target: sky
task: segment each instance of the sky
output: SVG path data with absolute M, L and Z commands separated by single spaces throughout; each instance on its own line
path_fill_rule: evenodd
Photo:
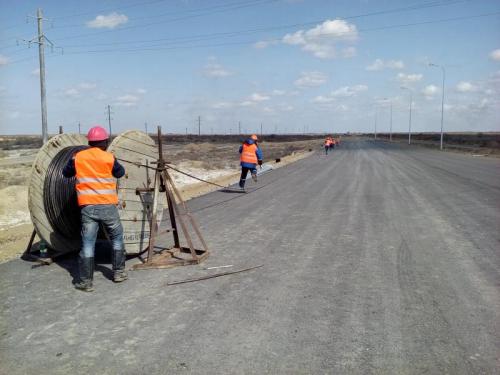
M 55 133 L 60 125 L 68 132 L 85 132 L 95 124 L 107 125 L 107 105 L 111 108 L 112 128 L 114 133 L 130 129 L 153 129 L 160 124 L 164 133 L 198 133 L 198 120 L 203 134 L 227 134 L 241 132 L 260 132 L 261 123 L 264 133 L 361 132 L 389 132 L 391 125 L 394 132 L 408 132 L 411 102 L 413 132 L 427 132 L 440 130 L 444 72 L 444 131 L 500 131 L 500 1 L 496 0 L 215 0 L 122 0 L 12 1 L 0 0 L 0 134 L 41 134 L 41 122 L 38 44 L 28 42 L 37 35 L 36 9 L 42 8 L 44 21 L 48 132 Z

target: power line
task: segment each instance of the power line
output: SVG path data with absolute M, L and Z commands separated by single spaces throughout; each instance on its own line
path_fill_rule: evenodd
M 150 43 L 164 41 L 181 41 L 185 42 L 198 41 L 212 39 L 219 37 L 232 37 L 253 34 L 268 31 L 272 31 L 293 28 L 315 25 L 324 22 L 324 19 L 300 23 L 296 23 L 292 24 L 259 28 L 240 30 L 238 31 L 222 32 L 207 34 L 201 34 L 190 36 L 174 37 L 146 40 L 113 42 L 93 44 L 73 45 L 66 46 L 69 48 L 74 48 L 90 46 L 101 46 L 124 44 L 128 45 L 138 43 Z M 446 5 L 452 5 L 465 0 L 456 1 L 444 4 L 441 2 L 435 2 L 401 8 L 397 8 L 388 10 L 349 16 L 345 17 L 341 17 L 341 19 L 350 19 L 366 17 L 390 13 L 401 12 L 427 8 Z M 148 47 L 154 47 L 155 45 Z
M 75 39 L 88 36 L 92 36 L 133 29 L 152 26 L 172 22 L 183 21 L 183 20 L 219 13 L 229 11 L 236 10 L 278 1 L 279 0 L 261 0 L 257 1 L 247 2 L 243 5 L 227 7 L 219 10 L 181 17 L 170 19 L 168 20 L 152 22 L 144 24 L 134 25 L 122 27 L 110 30 L 106 30 L 98 32 L 81 34 L 59 38 L 64 40 Z
M 247 45 L 257 42 L 254 40 L 249 40 L 245 41 L 226 42 L 206 44 L 175 46 L 162 44 L 160 45 L 154 45 L 142 48 L 132 48 L 110 49 L 88 50 L 68 52 L 64 55 L 71 55 L 97 53 L 108 53 L 115 52 L 130 53 L 142 51 L 158 51 L 182 49 L 192 49 L 212 47 L 216 47 L 238 45 Z M 379 27 L 363 29 L 359 29 L 360 32 L 377 31 L 423 25 L 431 24 L 435 24 L 485 17 L 499 15 L 500 11 L 475 15 L 458 17 L 435 20 L 401 24 L 389 25 Z M 327 37 L 332 35 L 341 36 L 339 33 L 323 33 L 320 37 Z M 9 62 L 11 64 L 27 60 L 32 58 L 28 58 Z M 268 40 L 267 42 L 279 42 L 283 39 L 279 38 L 277 39 Z
M 315 25 L 325 21 L 323 20 L 316 20 L 307 22 L 284 25 L 250 29 L 228 32 L 223 32 L 190 36 L 171 38 L 163 38 L 150 40 L 130 41 L 113 42 L 109 43 L 88 44 L 69 46 L 70 47 L 81 47 L 101 45 L 131 44 L 138 43 L 146 43 L 159 41 L 176 40 L 192 40 L 196 39 L 201 40 L 211 39 L 213 37 L 228 37 L 276 30 Z M 436 1 L 391 9 L 341 17 L 341 19 L 351 19 L 367 17 L 400 12 L 418 10 L 434 7 L 454 5 L 469 0 L 455 0 L 443 3 L 442 1 Z M 111 32 L 146 26 L 151 24 L 144 25 L 135 25 L 112 30 L 107 30 L 94 33 L 89 33 L 60 38 L 60 40 L 70 39 L 87 36 L 98 35 Z M 251 5 L 260 5 L 259 2 L 248 3 L 248 0 L 242 4 L 246 6 Z M 198 10 L 212 9 L 216 7 L 221 7 L 221 5 L 213 7 L 199 8 Z M 4 47 L 0 47 L 0 49 L 16 47 L 14 45 Z M 242 3 L 234 3 L 229 6 L 241 4 Z M 172 21 L 172 20 L 158 22 L 161 23 Z M 152 16 L 153 17 L 160 17 L 164 15 Z M 274 0 L 266 0 L 269 1 L 276 1 Z
M 224 37 L 239 36 L 245 34 L 251 34 L 263 32 L 316 25 L 325 21 L 323 19 L 319 20 L 276 26 L 272 26 L 260 28 L 247 29 L 227 32 L 221 32 L 206 34 L 200 34 L 191 36 L 173 37 L 146 40 L 110 42 L 106 43 L 97 43 L 78 45 L 73 45 L 67 46 L 68 48 L 92 46 L 102 46 L 122 44 L 148 43 L 152 42 L 169 41 L 193 41 L 210 39 L 213 37 Z M 437 2 L 433 2 L 405 7 L 354 15 L 343 17 L 338 17 L 341 19 L 353 19 L 379 15 L 391 13 L 418 10 L 432 7 L 448 5 L 452 5 L 469 0 L 457 0 L 447 3 Z
M 161 45 L 152 45 L 147 47 L 141 48 L 102 49 L 98 50 L 91 50 L 70 52 L 66 53 L 70 55 L 85 53 L 98 53 L 121 52 L 157 51 L 179 49 L 192 49 L 208 47 L 214 47 L 234 45 L 245 45 L 254 43 L 257 41 L 254 40 L 250 41 L 242 41 L 199 45 L 185 46 L 176 46 L 160 44 Z M 419 22 L 402 24 L 389 25 L 378 27 L 363 29 L 359 29 L 360 32 L 375 31 L 423 25 L 431 24 L 435 24 L 455 21 L 476 18 L 491 16 L 500 14 L 500 11 L 496 12 L 488 13 L 477 15 L 457 17 L 437 20 Z M 341 36 L 348 33 L 340 33 L 337 32 L 333 33 L 323 33 L 316 38 L 327 37 L 332 35 Z M 279 42 L 283 39 L 279 38 L 277 39 L 268 40 L 268 42 Z
M 195 12 L 198 12 L 214 10 L 222 8 L 232 7 L 242 5 L 253 5 L 253 3 L 259 3 L 265 0 L 244 0 L 240 1 L 231 3 L 227 3 L 205 7 L 191 9 L 187 9 L 180 11 L 172 11 L 164 13 L 147 16 L 129 18 L 128 21 L 135 21 L 139 20 L 159 18 L 167 16 L 171 16 L 187 14 Z M 56 29 L 61 28 L 66 28 L 81 27 L 82 25 L 80 22 L 79 24 L 75 24 L 55 26 Z M 159 0 L 164 1 L 166 0 Z

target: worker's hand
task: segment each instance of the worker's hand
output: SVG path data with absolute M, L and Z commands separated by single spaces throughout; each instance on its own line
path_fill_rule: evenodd
M 258 160 L 258 165 L 261 166 L 262 166 L 263 162 L 263 160 Z

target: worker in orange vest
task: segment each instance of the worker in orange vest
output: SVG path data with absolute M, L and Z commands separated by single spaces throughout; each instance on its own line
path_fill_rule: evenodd
M 81 233 L 82 243 L 78 261 L 79 279 L 75 284 L 76 289 L 89 292 L 93 290 L 94 256 L 96 240 L 100 223 L 104 227 L 112 243 L 112 256 L 113 282 L 121 282 L 128 278 L 125 268 L 125 254 L 123 239 L 123 229 L 117 208 L 118 200 L 116 184 L 116 179 L 121 177 L 126 173 L 123 167 L 112 154 L 106 151 L 109 141 L 109 136 L 105 129 L 99 126 L 94 126 L 89 131 L 87 135 L 89 147 L 74 154 L 63 170 L 63 175 L 68 178 L 76 177 L 76 191 L 78 204 L 81 210 L 81 220 L 82 224 Z
M 331 141 L 330 137 L 327 137 L 324 142 L 325 154 L 328 155 L 328 152 L 331 147 Z
M 258 139 L 257 135 L 253 134 L 250 138 L 246 139 L 239 149 L 240 157 L 240 163 L 242 170 L 239 185 L 242 190 L 244 189 L 247 175 L 250 170 L 252 178 L 257 183 L 257 170 L 256 168 L 257 164 L 261 166 L 263 162 L 263 156 L 262 152 L 257 143 Z

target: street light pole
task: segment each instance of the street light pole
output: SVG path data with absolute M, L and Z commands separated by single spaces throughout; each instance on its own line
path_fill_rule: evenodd
M 430 63 L 429 66 L 441 68 L 442 72 L 442 98 L 441 119 L 440 140 L 440 150 L 443 150 L 443 133 L 444 113 L 444 97 L 445 77 L 445 67 L 441 65 Z
M 392 142 L 392 124 L 393 120 L 392 111 L 392 100 L 390 100 L 390 142 Z
M 401 89 L 404 89 L 409 91 L 410 92 L 410 96 L 409 113 L 409 124 L 408 141 L 409 146 L 411 143 L 411 131 L 412 113 L 412 99 L 413 91 L 407 87 L 403 86 L 401 86 Z
M 374 138 L 376 141 L 377 137 L 377 105 L 375 108 L 375 116 L 374 133 Z

